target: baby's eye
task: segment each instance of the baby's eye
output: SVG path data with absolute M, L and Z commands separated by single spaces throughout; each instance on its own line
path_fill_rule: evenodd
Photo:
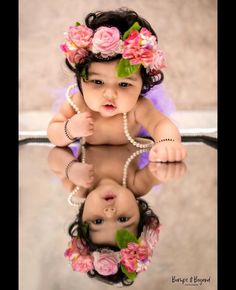
M 101 85 L 105 83 L 104 82 L 100 80 L 91 80 L 91 82 L 97 85 Z
M 119 222 L 124 223 L 122 222 L 127 222 L 129 219 L 129 217 L 119 217 L 118 220 Z
M 119 83 L 120 88 L 121 87 L 125 87 L 123 88 L 130 86 L 131 86 L 131 84 L 124 82 L 123 82 Z
M 94 223 L 92 224 L 102 224 L 103 223 L 103 219 L 96 219 L 90 222 Z

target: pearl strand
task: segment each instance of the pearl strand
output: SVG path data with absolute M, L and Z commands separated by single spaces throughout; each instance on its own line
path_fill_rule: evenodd
M 124 132 L 127 138 L 133 146 L 137 147 L 138 148 L 149 148 L 153 146 L 154 144 L 154 143 L 151 139 L 149 143 L 143 144 L 139 143 L 134 140 L 129 133 L 128 128 L 127 113 L 123 113 L 123 120 L 124 128 Z
M 80 114 L 78 113 L 81 113 L 79 109 L 76 104 L 72 101 L 70 93 L 71 90 L 77 87 L 77 84 L 75 83 L 71 85 L 67 88 L 66 95 L 66 97 L 68 102 L 76 112 L 76 113 Z M 85 137 L 81 137 L 83 138 L 80 138 L 80 142 L 82 146 L 83 145 L 86 143 Z
M 77 84 L 75 83 L 71 85 L 67 88 L 66 95 L 66 97 L 68 102 L 73 108 L 77 113 L 80 113 L 80 111 L 76 104 L 72 101 L 70 93 L 71 90 L 77 87 Z
M 134 158 L 140 154 L 145 153 L 143 152 L 147 152 L 150 150 L 148 149 L 141 149 L 139 150 L 138 150 L 131 155 L 127 160 L 124 166 L 123 171 L 122 185 L 125 187 L 127 187 L 127 176 L 128 168 L 131 162 Z
M 69 204 L 72 206 L 76 207 L 80 207 L 81 206 L 81 202 L 79 202 L 77 203 L 72 200 L 72 199 L 74 196 L 75 195 L 79 192 L 80 188 L 79 186 L 76 186 L 73 190 L 68 197 L 68 199 L 67 199 Z M 81 156 L 82 154 L 81 162 L 84 163 L 85 163 L 86 158 L 86 154 L 85 147 L 83 146 L 81 146 Z

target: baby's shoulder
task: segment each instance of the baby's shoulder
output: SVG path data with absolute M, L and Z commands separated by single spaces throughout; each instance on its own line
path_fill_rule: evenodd
M 137 102 L 135 108 L 135 113 L 137 113 L 145 111 L 145 112 L 151 110 L 155 109 L 155 107 L 154 107 L 152 102 L 148 99 L 144 97 L 140 97 Z
M 141 98 L 140 97 L 136 105 L 134 115 L 135 113 L 136 122 L 138 123 L 142 123 L 143 125 L 143 121 L 144 119 L 149 120 L 154 118 L 152 117 L 159 115 L 159 113 L 158 111 L 150 100 L 144 97 Z
M 143 96 L 141 98 L 140 96 L 137 102 L 136 107 L 140 107 L 153 106 L 153 104 L 150 100 Z

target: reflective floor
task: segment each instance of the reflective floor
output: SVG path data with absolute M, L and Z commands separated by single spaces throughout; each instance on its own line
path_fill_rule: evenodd
M 181 164 L 147 164 L 147 153 L 139 154 L 134 158 L 134 151 L 131 147 L 115 146 L 98 146 L 86 148 L 83 158 L 85 163 L 94 163 L 96 175 L 108 174 L 110 178 L 114 178 L 121 183 L 125 180 L 128 187 L 133 187 L 145 199 L 159 218 L 162 225 L 159 240 L 150 263 L 146 271 L 139 274 L 130 289 L 168 290 L 173 289 L 197 289 L 216 290 L 216 260 L 217 236 L 216 227 L 217 205 L 216 184 L 217 174 L 216 170 L 217 156 L 217 149 L 200 142 L 186 142 L 188 156 L 185 162 Z M 68 197 L 75 184 L 80 185 L 83 181 L 78 177 L 74 177 L 74 185 L 65 178 L 64 172 L 66 161 L 77 157 L 80 147 L 75 146 L 70 149 L 56 148 L 48 143 L 28 143 L 19 146 L 19 184 L 20 188 L 19 199 L 19 278 L 20 290 L 42 290 L 114 289 L 114 287 L 90 278 L 86 274 L 74 272 L 63 255 L 69 241 L 68 227 L 75 217 L 78 209 L 68 204 Z M 113 165 L 112 170 L 108 171 L 101 166 L 105 164 Z

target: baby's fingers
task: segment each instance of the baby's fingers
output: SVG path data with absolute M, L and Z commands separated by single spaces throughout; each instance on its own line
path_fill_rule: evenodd
M 185 159 L 187 154 L 185 147 L 181 144 L 172 144 L 167 146 L 163 146 L 163 144 L 155 145 L 150 151 L 149 156 L 149 160 L 152 162 L 177 162 L 181 161 Z
M 85 112 L 80 114 L 87 119 L 92 118 L 92 114 L 89 112 Z
M 155 147 L 151 149 L 149 155 L 149 161 L 154 162 L 167 162 L 168 160 L 168 155 L 167 151 L 165 147 L 161 148 L 155 148 Z
M 180 177 L 185 174 L 187 169 L 185 164 L 182 162 L 175 162 L 171 163 L 150 163 L 149 165 L 149 169 L 156 178 L 161 182 L 166 182 Z

